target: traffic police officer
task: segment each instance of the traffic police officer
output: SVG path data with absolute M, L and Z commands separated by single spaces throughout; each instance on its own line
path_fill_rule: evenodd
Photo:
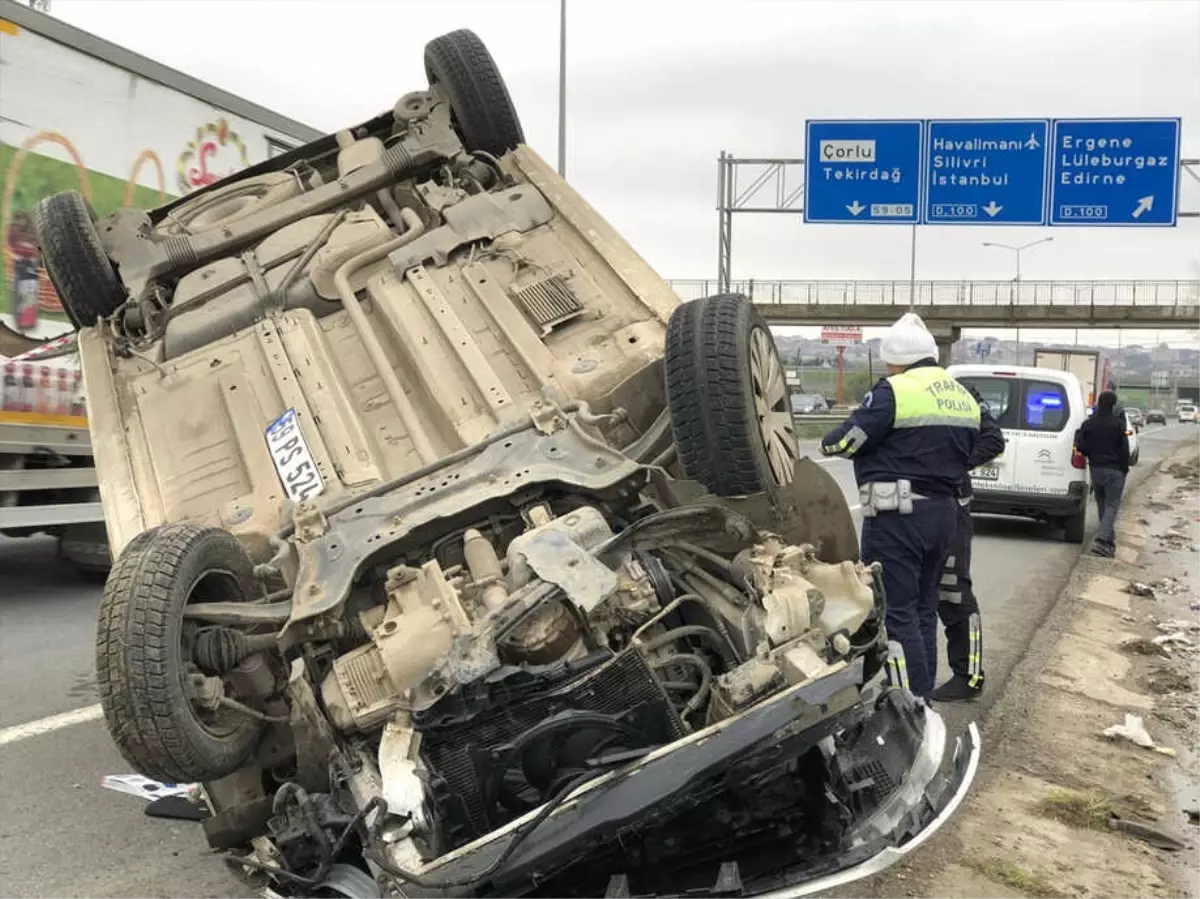
M 970 569 L 973 522 L 970 512 L 972 487 L 969 475 L 960 485 L 957 495 L 958 506 L 956 531 L 943 569 L 938 614 L 944 628 L 947 644 L 947 657 L 953 676 L 933 691 L 934 701 L 968 701 L 976 699 L 981 694 L 984 682 L 982 630 L 978 601 L 974 593 Z M 1006 443 L 1003 432 L 978 393 L 968 385 L 968 390 L 979 405 L 981 414 L 979 442 L 968 461 L 968 467 L 972 470 L 993 460 L 1003 452 Z
M 848 419 L 822 439 L 822 453 L 852 458 L 864 520 L 860 553 L 865 562 L 880 562 L 886 598 L 886 624 L 889 640 L 889 679 L 931 703 L 937 663 L 937 608 L 942 569 L 955 533 L 958 506 L 955 495 L 968 472 L 968 461 L 979 439 L 980 408 L 970 393 L 936 363 L 937 345 L 918 315 L 908 312 L 889 328 L 879 352 L 890 374 L 878 382 Z

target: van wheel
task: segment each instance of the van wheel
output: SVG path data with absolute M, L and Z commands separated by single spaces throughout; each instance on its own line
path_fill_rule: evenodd
M 467 149 L 484 151 L 500 157 L 525 141 L 520 121 L 505 83 L 490 53 L 477 35 L 470 30 L 460 29 L 434 39 L 425 46 L 424 59 L 429 86 L 440 84 L 448 96 L 454 121 Z
M 1140 453 L 1140 449 L 1133 453 L 1130 459 L 1130 465 L 1134 465 L 1138 464 Z
M 798 449 L 783 367 L 768 326 L 747 297 L 728 293 L 685 303 L 674 310 L 668 323 L 665 358 L 666 386 L 671 424 L 680 466 L 686 478 L 698 481 L 716 495 L 733 496 L 766 492 L 775 498 L 780 488 L 794 481 Z
M 202 671 L 192 657 L 198 627 L 183 617 L 184 608 L 191 602 L 245 601 L 253 596 L 253 566 L 249 555 L 233 535 L 218 528 L 187 523 L 160 526 L 139 534 L 114 563 L 103 597 L 97 639 L 97 671 L 103 711 L 110 732 L 122 755 L 138 772 L 164 782 L 186 783 L 215 780 L 239 769 L 252 753 L 263 731 L 263 723 L 243 713 L 205 699 L 230 693 L 223 680 L 215 693 L 212 672 Z
M 1084 543 L 1084 537 L 1086 525 L 1087 508 L 1086 503 L 1083 508 L 1075 515 L 1063 519 L 1064 534 L 1064 538 L 1066 542 L 1080 545 Z
M 126 301 L 125 291 L 111 263 L 102 247 L 94 225 L 94 213 L 86 199 L 78 191 L 68 191 L 45 197 L 34 206 L 31 216 L 46 270 L 69 319 L 77 329 L 93 325 L 100 319 L 112 314 Z

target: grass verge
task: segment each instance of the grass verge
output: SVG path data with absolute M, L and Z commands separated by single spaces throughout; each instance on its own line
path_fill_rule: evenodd
M 1055 889 L 1040 872 L 1031 871 L 1009 860 L 992 858 L 977 866 L 979 871 L 990 880 L 1010 887 L 1032 897 L 1045 897 L 1045 899 L 1055 899 L 1066 896 L 1061 890 Z
M 1047 792 L 1037 805 L 1037 810 L 1040 815 L 1080 829 L 1091 830 L 1109 830 L 1113 809 L 1111 798 L 1101 793 L 1093 791 L 1086 792 L 1057 788 Z
M 796 434 L 798 439 L 820 439 L 834 427 L 833 425 L 802 423 L 797 420 L 796 427 Z

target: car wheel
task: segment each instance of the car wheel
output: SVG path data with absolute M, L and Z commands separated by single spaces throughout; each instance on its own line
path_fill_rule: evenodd
M 195 685 L 207 675 L 192 660 L 198 626 L 182 617 L 189 602 L 243 601 L 253 596 L 253 566 L 250 557 L 234 536 L 222 529 L 187 523 L 164 525 L 142 533 L 129 544 L 113 566 L 103 595 L 97 639 L 97 668 L 102 707 L 109 730 L 124 758 L 143 775 L 167 782 L 184 783 L 219 779 L 239 769 L 255 748 L 264 728 L 261 721 L 228 707 L 197 701 Z
M 88 202 L 78 191 L 67 191 L 44 198 L 34 206 L 31 216 L 46 270 L 68 317 L 77 329 L 93 325 L 98 320 L 111 314 L 125 302 L 126 296 L 118 276 L 102 247 L 94 225 L 95 216 Z
M 1065 542 L 1079 545 L 1083 544 L 1086 525 L 1087 508 L 1086 504 L 1077 514 L 1063 519 L 1064 535 Z
M 499 157 L 525 141 L 520 121 L 505 83 L 489 51 L 476 34 L 470 30 L 462 29 L 435 38 L 426 45 L 424 56 L 427 77 L 430 85 L 440 84 L 448 95 L 454 123 L 467 149 L 485 151 Z
M 685 303 L 675 309 L 668 323 L 665 359 L 666 385 L 672 430 L 682 473 L 718 495 L 733 496 L 764 492 L 773 495 L 794 480 L 798 450 L 783 368 L 770 330 L 749 299 L 728 293 Z
M 1140 450 L 1133 452 L 1130 458 L 1130 464 L 1135 466 L 1138 462 L 1140 454 Z

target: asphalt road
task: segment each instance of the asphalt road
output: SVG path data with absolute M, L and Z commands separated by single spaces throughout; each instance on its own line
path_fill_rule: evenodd
M 53 542 L 44 539 L 0 540 L 0 776 L 0 895 L 36 897 L 111 896 L 217 897 L 253 895 L 207 850 L 197 824 L 146 818 L 143 800 L 100 787 L 104 775 L 132 773 L 111 742 L 97 715 L 92 643 L 101 590 L 56 563 Z M 1018 519 L 980 518 L 977 523 L 973 573 L 983 612 L 988 689 L 984 705 L 950 710 L 950 724 L 961 726 L 991 702 L 1057 597 L 1080 550 L 1037 523 Z M 1150 466 L 1178 441 L 1196 433 L 1194 426 L 1171 425 L 1142 431 L 1141 466 Z M 836 459 L 825 464 L 844 489 L 851 506 L 857 503 L 850 464 Z M 50 730 L 30 736 L 30 726 L 40 721 Z M 44 721 L 49 717 L 73 712 L 73 718 Z

